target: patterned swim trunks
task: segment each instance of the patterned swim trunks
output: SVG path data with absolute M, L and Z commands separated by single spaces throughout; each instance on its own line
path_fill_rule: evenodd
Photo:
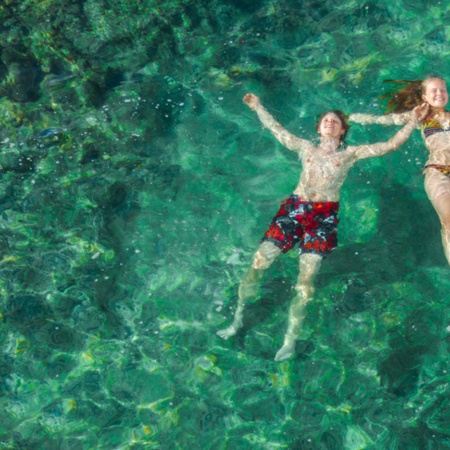
M 261 241 L 269 241 L 279 247 L 284 254 L 290 250 L 298 243 L 300 244 L 300 252 L 305 253 L 314 253 L 326 257 L 337 245 L 337 225 L 339 221 L 337 217 L 339 206 L 339 202 L 319 202 L 303 201 L 296 195 L 291 195 L 287 200 L 282 203 L 280 209 L 274 217 L 270 226 Z

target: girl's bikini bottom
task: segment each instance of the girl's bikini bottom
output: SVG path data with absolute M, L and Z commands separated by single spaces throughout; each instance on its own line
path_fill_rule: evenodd
M 430 164 L 425 166 L 425 169 L 429 168 L 433 168 L 439 171 L 446 176 L 450 178 L 450 165 L 442 165 L 434 164 Z

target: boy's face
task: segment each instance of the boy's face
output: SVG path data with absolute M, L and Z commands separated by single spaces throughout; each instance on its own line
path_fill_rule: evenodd
M 323 117 L 319 127 L 319 134 L 324 137 L 331 138 L 339 139 L 342 134 L 346 133 L 342 125 L 341 121 L 337 115 L 333 113 L 328 113 Z

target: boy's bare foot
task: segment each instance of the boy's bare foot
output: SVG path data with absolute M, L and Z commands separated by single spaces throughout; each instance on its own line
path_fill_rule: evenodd
M 281 349 L 278 351 L 275 357 L 275 361 L 281 362 L 287 359 L 293 355 L 295 351 L 295 340 L 293 340 L 286 343 L 287 342 L 285 342 Z
M 237 332 L 239 328 L 234 325 L 231 325 L 231 326 L 225 329 L 221 330 L 219 330 L 216 334 L 222 338 L 226 340 L 230 337 L 235 335 Z

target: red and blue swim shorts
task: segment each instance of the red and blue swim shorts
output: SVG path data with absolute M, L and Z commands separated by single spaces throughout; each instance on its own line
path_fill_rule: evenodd
M 337 216 L 339 207 L 339 202 L 317 202 L 305 201 L 301 199 L 296 195 L 291 195 L 287 200 L 282 203 L 279 210 L 272 220 L 271 224 L 261 241 L 269 241 L 279 247 L 284 254 L 293 248 L 298 242 L 299 244 L 301 253 L 314 253 L 325 257 L 333 250 L 337 247 L 337 227 L 339 220 Z

